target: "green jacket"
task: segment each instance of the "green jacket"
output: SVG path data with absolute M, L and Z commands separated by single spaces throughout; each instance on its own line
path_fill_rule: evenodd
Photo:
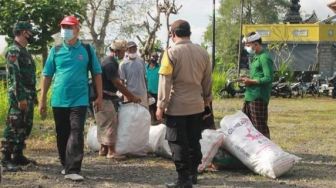
M 272 87 L 273 75 L 273 61 L 271 57 L 267 51 L 263 50 L 262 49 L 261 53 L 255 55 L 250 65 L 250 79 L 257 80 L 258 84 L 253 85 L 249 86 L 246 87 L 245 96 L 245 101 L 254 101 L 258 99 L 260 99 L 267 103 L 269 102 Z
M 35 63 L 30 53 L 23 47 L 18 43 L 14 41 L 14 44 L 8 47 L 6 54 L 7 76 L 7 82 L 8 86 L 7 88 L 9 97 L 11 103 L 15 104 L 19 101 L 26 100 L 36 100 L 36 78 L 35 69 L 36 71 Z

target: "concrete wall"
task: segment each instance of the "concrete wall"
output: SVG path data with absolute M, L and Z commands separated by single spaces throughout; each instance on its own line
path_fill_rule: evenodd
M 327 76 L 332 76 L 335 71 L 336 73 L 336 49 L 331 42 L 327 42 L 325 43 L 320 43 L 318 46 L 318 53 L 317 55 L 318 59 L 318 63 L 319 71 L 322 75 Z
M 328 76 L 328 77 L 332 76 L 335 71 L 336 73 L 336 43 L 332 42 L 322 42 L 318 44 L 314 43 L 288 44 L 288 50 L 281 52 L 284 57 L 288 57 L 290 52 L 291 54 L 292 63 L 290 65 L 293 71 L 317 71 L 324 76 Z M 271 54 L 275 60 L 274 64 L 278 64 L 280 62 L 276 62 L 276 55 L 271 52 Z M 265 48 L 266 46 L 268 44 L 265 44 Z

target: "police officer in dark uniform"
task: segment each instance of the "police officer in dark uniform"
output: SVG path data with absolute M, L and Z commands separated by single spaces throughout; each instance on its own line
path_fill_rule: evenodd
M 36 85 L 35 63 L 30 53 L 27 51 L 26 46 L 34 41 L 34 35 L 31 24 L 26 21 L 18 21 L 14 26 L 13 32 L 15 37 L 13 44 L 8 47 L 5 58 L 6 58 L 7 74 L 7 88 L 9 99 L 9 106 L 6 123 L 3 136 L 1 143 L 1 147 L 2 157 L 1 162 L 4 168 L 9 171 L 13 171 L 17 170 L 16 165 L 26 165 L 32 162 L 23 155 L 23 150 L 25 147 L 25 141 L 31 133 L 33 122 L 34 106 L 37 102 L 37 98 L 35 85 Z

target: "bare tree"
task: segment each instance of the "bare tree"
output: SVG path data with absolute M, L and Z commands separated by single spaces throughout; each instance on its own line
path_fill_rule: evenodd
M 142 26 L 146 28 L 145 29 L 148 35 L 145 41 L 138 35 L 136 36 L 139 41 L 143 47 L 141 50 L 141 56 L 146 60 L 144 61 L 149 61 L 151 55 L 153 51 L 156 40 L 156 33 L 160 28 L 162 24 L 161 23 L 160 19 L 163 8 L 162 4 L 158 2 L 160 1 L 158 0 L 156 0 L 156 4 L 155 8 L 156 12 L 156 14 L 154 17 L 148 10 L 147 14 L 148 16 L 144 22 Z M 148 18 L 149 17 L 150 19 L 153 23 L 152 27 Z
M 170 14 L 177 14 L 180 9 L 181 9 L 182 5 L 178 8 L 177 7 L 175 3 L 175 0 L 163 0 L 163 2 L 160 2 L 160 0 L 156 0 L 155 8 L 156 14 L 153 16 L 150 11 L 147 12 L 147 16 L 145 21 L 143 22 L 141 26 L 144 27 L 147 34 L 145 39 L 143 39 L 138 35 L 136 36 L 137 38 L 140 42 L 143 47 L 141 50 L 141 54 L 145 61 L 149 61 L 152 52 L 153 52 L 156 41 L 156 34 L 162 25 L 161 22 L 161 14 L 164 14 L 166 19 L 167 25 L 167 30 L 169 30 L 169 20 Z M 167 48 L 169 45 L 169 36 L 167 36 Z
M 115 10 L 115 1 L 113 0 L 103 1 L 105 0 L 89 0 L 88 3 L 88 12 L 84 17 L 92 37 L 93 43 L 94 43 L 99 57 L 102 57 L 104 54 L 104 42 L 106 34 L 106 30 L 107 26 L 111 21 L 110 17 L 111 13 Z M 96 29 L 97 23 L 98 22 L 97 18 L 101 18 L 99 23 L 100 25 L 100 29 L 98 30 Z
M 123 26 L 123 24 L 132 25 L 133 27 L 137 25 L 136 23 L 139 18 L 141 19 L 144 14 L 141 13 L 144 5 L 148 7 L 150 5 L 150 1 L 142 0 L 87 0 L 87 14 L 83 16 L 86 23 L 95 46 L 99 57 L 103 57 L 105 53 L 105 45 L 106 37 L 110 34 L 114 32 L 115 33 L 120 30 Z M 130 31 L 133 33 L 137 31 L 134 29 Z
M 170 15 L 173 14 L 175 15 L 179 13 L 178 12 L 182 7 L 182 5 L 178 6 L 175 4 L 175 0 L 163 0 L 163 4 L 162 9 L 161 11 L 165 14 L 166 22 L 167 33 L 168 31 L 169 33 L 170 19 Z M 168 48 L 169 46 L 169 35 L 167 35 L 166 47 Z

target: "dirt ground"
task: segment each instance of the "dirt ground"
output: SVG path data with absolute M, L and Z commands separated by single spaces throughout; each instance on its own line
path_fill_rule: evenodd
M 86 152 L 82 172 L 85 177 L 85 181 L 79 183 L 75 183 L 64 179 L 60 172 L 61 170 L 55 149 L 48 150 L 30 151 L 29 156 L 38 161 L 38 165 L 31 165 L 24 168 L 22 172 L 12 173 L 5 172 L 0 187 L 34 187 L 38 188 L 51 187 L 57 187 L 61 188 L 72 187 L 142 187 L 162 187 L 165 182 L 174 180 L 176 176 L 172 162 L 166 159 L 152 156 L 143 158 L 135 158 L 122 161 L 108 160 L 102 157 L 98 157 L 96 153 Z M 326 156 L 318 156 L 297 154 L 305 159 L 297 165 L 289 172 L 282 177 L 274 180 L 262 177 L 254 174 L 248 170 L 209 171 L 199 176 L 199 183 L 196 187 L 253 187 L 257 188 L 262 187 L 282 188 L 293 187 L 309 187 L 313 188 L 320 187 L 336 187 L 335 175 L 336 167 L 336 157 Z
M 335 133 L 335 122 L 336 118 L 335 114 L 336 108 L 335 102 L 330 100 L 308 101 L 303 101 L 305 108 L 301 106 L 294 108 L 292 107 L 293 101 L 275 100 L 270 106 L 270 112 L 274 114 L 270 118 L 270 128 L 274 136 L 274 141 L 286 150 L 304 159 L 287 173 L 283 176 L 274 180 L 259 176 L 248 170 L 243 170 L 207 171 L 199 176 L 199 183 L 196 187 L 245 187 L 258 188 L 263 187 L 268 188 L 307 187 L 312 188 L 323 187 L 327 188 L 336 187 L 336 176 Z M 96 153 L 91 152 L 86 148 L 83 164 L 82 173 L 86 179 L 82 182 L 77 183 L 64 179 L 60 172 L 62 170 L 57 157 L 57 152 L 53 135 L 53 127 L 42 125 L 36 125 L 32 138 L 28 142 L 28 147 L 26 152 L 29 157 L 37 161 L 38 165 L 31 165 L 24 167 L 23 171 L 14 173 L 4 172 L 0 187 L 36 187 L 41 188 L 48 187 L 57 187 L 61 188 L 74 187 L 156 187 L 163 187 L 165 182 L 173 181 L 176 176 L 173 163 L 169 160 L 151 155 L 147 157 L 139 158 L 132 158 L 122 161 L 109 160 L 103 157 L 98 157 Z M 314 107 L 314 104 L 322 104 L 331 106 L 332 109 L 324 109 L 328 115 L 323 119 L 330 118 L 325 121 L 332 123 L 332 127 L 323 133 L 327 137 L 311 139 L 309 134 L 324 131 L 317 126 L 308 125 L 315 117 L 298 118 L 303 120 L 299 122 L 294 121 L 299 117 L 292 117 L 291 123 L 275 124 L 276 118 L 285 117 L 289 117 L 288 113 L 291 114 L 290 110 L 299 111 L 298 114 L 305 114 Z M 236 110 L 242 105 L 241 100 L 237 99 L 230 101 L 221 101 L 216 103 L 215 106 L 217 120 L 225 114 L 230 114 Z M 303 133 L 302 138 L 307 138 L 306 140 L 302 140 L 300 135 L 290 139 L 282 135 L 290 135 L 296 133 L 292 130 L 293 124 L 300 126 L 307 124 L 308 129 L 301 129 L 308 132 Z M 227 106 L 222 109 L 222 105 Z M 320 122 L 323 127 L 324 123 Z

